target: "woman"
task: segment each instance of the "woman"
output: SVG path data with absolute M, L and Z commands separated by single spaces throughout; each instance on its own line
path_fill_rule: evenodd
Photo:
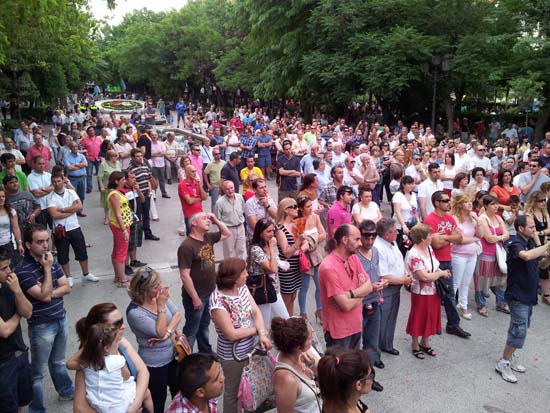
M 98 187 L 100 192 L 100 204 L 104 210 L 104 225 L 109 225 L 109 209 L 107 203 L 107 189 L 109 178 L 112 172 L 117 171 L 121 171 L 121 164 L 117 159 L 119 154 L 114 150 L 108 150 L 105 155 L 105 159 L 101 162 L 97 176 L 98 183 Z
M 128 166 L 131 159 L 131 151 L 134 147 L 132 139 L 125 133 L 118 134 L 119 138 L 115 144 L 115 148 L 118 154 L 121 165 L 121 170 L 127 169 Z
M 454 196 L 458 194 L 466 194 L 469 181 L 469 178 L 467 174 L 463 172 L 458 172 L 453 180 L 453 188 L 451 192 L 451 196 Z
M 496 258 L 496 244 L 500 242 L 500 245 L 509 238 L 509 234 L 501 217 L 497 214 L 498 208 L 498 199 L 490 195 L 486 195 L 483 199 L 483 205 L 485 210 L 484 214 L 479 217 L 482 233 L 481 243 L 482 245 L 482 252 L 478 260 L 476 268 L 474 281 L 476 294 L 475 295 L 479 314 L 484 317 L 488 317 L 488 311 L 486 305 L 486 300 L 489 296 L 489 289 L 495 294 L 497 303 L 496 310 L 508 314 L 510 311 L 504 297 L 504 290 L 506 286 L 506 275 L 500 271 Z
M 314 213 L 313 202 L 307 197 L 299 196 L 297 201 L 299 212 L 299 216 L 305 220 L 305 225 L 304 236 L 311 237 L 317 242 L 314 242 L 318 248 L 310 248 L 310 252 L 323 247 L 326 237 L 326 232 L 318 215 Z M 307 295 L 310 284 L 312 277 L 315 285 L 315 298 L 316 304 L 315 317 L 318 322 L 321 318 L 321 312 L 322 308 L 320 294 L 320 287 L 318 275 L 318 264 L 312 269 L 314 274 L 306 273 L 301 273 L 302 277 L 302 284 L 298 296 L 300 311 L 301 316 L 307 319 Z
M 155 409 L 154 413 L 163 413 L 167 395 L 167 387 L 168 387 L 173 398 L 178 390 L 176 376 L 177 362 L 174 357 L 173 345 L 170 337 L 176 330 L 182 318 L 182 314 L 174 303 L 170 300 L 169 287 L 164 287 L 159 274 L 147 266 L 137 270 L 132 280 L 128 291 L 131 301 L 126 310 L 128 324 L 135 335 L 138 346 L 138 353 L 147 367 L 150 375 L 149 387 Z
M 113 171 L 109 177 L 108 186 L 109 192 L 107 196 L 107 204 L 110 212 L 109 219 L 109 225 L 113 235 L 113 240 L 112 261 L 115 277 L 114 281 L 117 283 L 119 288 L 126 288 L 128 285 L 128 280 L 125 274 L 125 264 L 127 259 L 130 231 L 130 227 L 133 222 L 133 214 L 128 205 L 128 200 L 122 191 L 126 182 L 124 174 L 119 171 Z
M 355 203 L 352 209 L 352 218 L 354 223 L 358 225 L 364 220 L 368 219 L 377 222 L 382 219 L 382 215 L 379 206 L 374 202 L 372 202 L 373 195 L 371 190 L 368 184 L 361 184 L 359 187 L 359 198 L 360 202 Z
M 103 162 L 106 158 L 107 151 L 112 150 L 116 151 L 116 150 L 113 143 L 110 139 L 104 139 L 100 146 L 99 156 Z
M 238 394 L 240 381 L 243 369 L 247 363 L 247 354 L 251 352 L 258 342 L 263 349 L 269 350 L 271 346 L 261 313 L 246 285 L 248 275 L 245 261 L 239 258 L 227 258 L 219 265 L 216 282 L 217 287 L 210 297 L 210 313 L 217 332 L 217 354 L 224 372 L 225 380 L 223 401 L 224 413 L 238 413 Z M 234 359 L 234 354 L 238 357 L 238 361 Z
M 413 190 L 415 186 L 414 178 L 408 176 L 404 176 L 401 181 L 399 190 L 394 196 L 392 200 L 394 211 L 393 219 L 396 221 L 396 227 L 398 230 L 398 234 L 397 243 L 402 254 L 405 255 L 407 250 L 404 245 L 404 238 L 409 236 L 410 229 L 419 222 L 418 205 L 417 197 Z
M 279 252 L 277 249 L 277 240 L 275 236 L 275 225 L 270 219 L 262 218 L 256 224 L 250 246 L 248 269 L 249 274 L 253 275 L 265 273 L 270 279 L 274 286 L 277 293 L 277 302 L 258 305 L 263 317 L 265 325 L 270 325 L 272 317 L 277 316 L 288 318 L 289 314 L 285 306 L 280 290 L 280 285 L 278 273 Z
M 467 308 L 469 287 L 472 279 L 476 264 L 478 252 L 477 247 L 481 237 L 481 228 L 478 222 L 477 216 L 473 211 L 473 204 L 471 198 L 465 194 L 456 194 L 451 201 L 451 212 L 457 224 L 458 229 L 463 236 L 462 240 L 459 244 L 451 243 L 451 253 L 453 273 L 454 291 L 456 295 L 458 290 L 458 299 L 457 310 L 460 316 L 467 320 L 471 320 L 472 316 Z
M 311 173 L 305 175 L 302 182 L 298 196 L 299 197 L 305 196 L 311 200 L 313 204 L 313 208 L 318 214 L 322 211 L 317 212 L 320 206 L 320 205 L 317 199 L 318 196 L 319 180 L 315 173 Z
M 535 223 L 535 230 L 534 239 L 536 246 L 543 245 L 550 234 L 550 219 L 546 205 L 546 197 L 542 191 L 534 191 L 529 197 L 524 208 L 525 214 L 532 217 Z M 541 302 L 550 305 L 550 282 L 548 269 L 539 269 L 539 280 L 542 291 Z
M 16 210 L 12 208 L 6 197 L 6 191 L 3 185 L 0 185 L 0 247 L 9 250 L 11 258 L 10 262 L 11 268 L 15 268 L 15 265 L 18 264 L 20 257 L 24 255 L 24 250 L 20 228 Z
M 286 320 L 276 316 L 272 321 L 271 328 L 273 341 L 279 352 L 273 378 L 273 383 L 277 408 L 277 412 L 314 413 L 321 413 L 319 390 L 316 381 L 316 360 L 312 359 L 307 353 L 312 343 L 312 331 L 303 317 L 292 317 Z
M 476 193 L 482 190 L 487 192 L 489 189 L 489 183 L 485 179 L 485 170 L 480 167 L 474 167 L 471 172 L 471 176 L 473 179 L 468 186 L 467 191 L 468 195 L 474 197 Z
M 367 351 L 356 349 L 345 349 L 338 347 L 331 347 L 318 362 L 318 380 L 323 404 L 321 413 L 370 413 L 370 408 L 359 399 L 370 392 L 375 376 L 375 372 L 371 365 Z
M 383 160 L 381 154 L 381 150 L 379 145 L 376 144 L 371 147 L 370 152 L 371 160 L 372 164 L 376 166 L 377 172 L 379 176 L 379 179 L 375 185 L 373 196 L 374 201 L 380 206 L 381 198 L 382 194 L 383 176 L 384 167 L 383 164 Z
M 279 275 L 281 294 L 289 315 L 293 315 L 294 303 L 298 290 L 301 286 L 302 277 L 300 272 L 299 257 L 298 252 L 301 247 L 305 251 L 307 244 L 302 242 L 304 239 L 303 234 L 297 234 L 297 229 L 294 221 L 298 216 L 298 206 L 296 200 L 289 198 L 283 198 L 279 203 L 277 211 L 277 226 L 276 235 L 280 259 L 288 261 L 290 268 L 286 271 L 279 271 Z M 297 241 L 295 238 L 295 234 L 300 235 Z
M 189 165 L 191 165 L 191 161 L 189 157 L 184 155 L 180 159 L 178 172 L 177 172 L 179 183 L 185 179 L 185 168 Z M 186 236 L 186 229 L 185 218 L 183 212 L 180 207 L 179 216 L 180 214 L 180 224 L 178 228 L 178 235 L 182 236 Z
M 429 158 L 429 163 L 438 163 L 438 158 L 437 156 L 438 152 L 436 147 L 431 147 L 429 150 L 430 155 Z
M 411 306 L 406 331 L 412 338 L 412 354 L 419 359 L 425 359 L 424 354 L 434 357 L 437 353 L 430 347 L 429 338 L 441 330 L 441 301 L 435 286 L 435 281 L 441 278 L 450 278 L 451 274 L 449 270 L 440 270 L 438 261 L 434 254 L 431 246 L 432 238 L 432 228 L 424 224 L 418 224 L 410 230 L 410 238 L 414 245 L 406 254 L 405 263 L 414 278 L 411 287 Z
M 494 196 L 498 201 L 498 215 L 502 216 L 502 211 L 510 211 L 510 196 L 514 195 L 519 196 L 519 190 L 512 182 L 513 176 L 510 170 L 503 169 L 499 171 L 498 177 L 497 184 L 492 187 L 490 191 L 490 195 Z
M 86 317 L 81 318 L 77 321 L 75 329 L 79 340 L 79 351 L 69 358 L 67 365 L 68 368 L 74 367 L 72 363 L 79 355 L 90 327 L 96 324 L 105 324 L 119 327 L 120 336 L 123 336 L 125 328 L 123 318 L 120 312 L 114 304 L 110 303 L 101 303 L 93 306 L 89 311 Z M 136 380 L 136 396 L 134 404 L 127 410 L 137 412 L 141 406 L 141 402 L 144 398 L 148 387 L 149 379 L 149 373 L 145 364 L 128 340 L 123 337 L 120 340 L 119 351 L 126 359 L 126 365 Z M 91 413 L 96 412 L 90 406 L 86 398 L 86 388 L 83 371 L 78 368 L 75 375 L 74 413 Z
M 450 197 L 452 192 L 454 179 L 457 173 L 455 163 L 455 159 L 453 151 L 448 151 L 444 156 L 444 162 L 441 167 L 441 179 L 443 183 L 444 190 Z

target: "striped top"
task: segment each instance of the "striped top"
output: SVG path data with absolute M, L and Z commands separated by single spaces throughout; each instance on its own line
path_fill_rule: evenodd
M 217 309 L 228 312 L 234 328 L 249 328 L 254 326 L 252 318 L 252 307 L 249 297 L 248 287 L 245 285 L 238 289 L 237 296 L 232 296 L 221 293 L 217 287 L 210 297 L 210 312 Z M 234 360 L 233 353 L 233 343 L 226 338 L 220 328 L 216 325 L 216 331 L 218 336 L 217 345 L 217 353 L 218 357 L 224 360 Z M 242 358 L 252 351 L 256 343 L 256 336 L 251 336 L 238 341 L 236 348 L 236 354 L 238 358 Z
M 292 255 L 289 259 L 284 255 L 280 246 L 278 246 L 279 252 L 279 260 L 288 261 L 290 267 L 288 271 L 279 270 L 279 277 L 281 292 L 284 294 L 292 294 L 301 287 L 301 276 L 299 262 L 299 255 Z M 291 246 L 295 243 L 294 237 L 290 231 L 283 225 L 278 225 L 277 229 L 282 231 L 286 238 L 288 245 Z
M 27 252 L 22 261 L 15 270 L 18 277 L 21 288 L 32 305 L 33 309 L 31 318 L 27 319 L 29 324 L 41 324 L 63 319 L 66 313 L 64 307 L 63 298 L 52 298 L 50 302 L 44 302 L 36 299 L 26 292 L 37 284 L 42 283 L 44 278 L 44 273 L 42 265 L 37 261 Z M 51 269 L 52 277 L 52 286 L 55 290 L 58 286 L 58 279 L 66 276 L 58 262 L 54 262 Z
M 136 180 L 141 191 L 146 197 L 149 193 L 149 182 L 152 176 L 151 169 L 148 164 L 145 158 L 142 163 L 138 165 L 132 159 L 130 162 L 127 169 L 133 172 L 136 176 Z

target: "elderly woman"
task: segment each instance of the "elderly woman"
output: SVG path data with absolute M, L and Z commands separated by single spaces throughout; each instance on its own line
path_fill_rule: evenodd
M 174 351 L 170 337 L 175 331 L 182 318 L 182 314 L 174 303 L 170 300 L 169 287 L 163 287 L 159 273 L 147 267 L 137 270 L 132 280 L 128 291 L 131 301 L 127 308 L 126 313 L 129 325 L 136 338 L 138 345 L 138 353 L 146 365 L 150 375 L 149 387 L 155 409 L 154 413 L 163 413 L 167 395 L 167 386 L 173 398 L 178 391 L 176 376 L 177 363 L 174 357 Z
M 371 220 L 377 222 L 382 219 L 382 215 L 379 206 L 374 202 L 372 202 L 373 198 L 372 192 L 370 188 L 367 184 L 361 184 L 359 187 L 359 202 L 354 205 L 352 209 L 352 218 L 354 223 L 358 225 L 364 220 Z
M 458 194 L 466 194 L 469 181 L 469 178 L 467 174 L 463 172 L 458 172 L 455 176 L 453 180 L 453 188 L 451 192 L 451 196 L 454 196 Z
M 131 137 L 125 133 L 121 133 L 115 144 L 115 148 L 118 154 L 122 169 L 126 169 L 128 166 L 131 159 L 131 151 L 134 147 L 134 143 Z
M 247 356 L 258 342 L 262 348 L 269 350 L 271 346 L 261 313 L 246 285 L 248 275 L 245 261 L 239 258 L 227 258 L 219 265 L 216 283 L 217 287 L 210 297 L 210 313 L 218 335 L 217 344 L 217 353 L 225 375 L 224 397 L 223 399 L 224 413 L 236 413 L 238 409 L 238 391 L 243 369 L 247 363 Z
M 293 317 L 286 320 L 276 316 L 271 323 L 272 336 L 275 345 L 279 351 L 273 381 L 278 412 L 321 413 L 321 408 L 319 391 L 316 381 L 316 361 L 307 352 L 311 348 L 313 332 L 303 317 Z
M 435 351 L 430 347 L 429 338 L 441 330 L 441 301 L 435 286 L 435 281 L 441 278 L 450 278 L 451 274 L 449 270 L 440 270 L 438 261 L 434 254 L 430 245 L 432 240 L 432 228 L 424 224 L 418 224 L 411 229 L 409 236 L 414 245 L 407 253 L 405 259 L 406 266 L 413 275 L 413 282 L 411 286 L 411 306 L 406 331 L 412 338 L 412 354 L 419 359 L 424 359 L 424 354 L 431 356 L 436 356 Z
M 472 197 L 481 190 L 485 191 L 489 191 L 489 183 L 485 179 L 485 169 L 480 167 L 476 167 L 472 169 L 471 174 L 472 179 L 470 183 L 467 188 L 467 193 Z
M 104 225 L 109 225 L 109 209 L 107 203 L 107 188 L 110 176 L 112 172 L 117 171 L 121 171 L 121 166 L 118 160 L 118 154 L 115 150 L 109 149 L 105 155 L 105 159 L 101 162 L 97 176 L 98 183 L 98 187 L 100 192 L 100 204 L 104 210 Z
M 79 351 L 72 356 L 67 362 L 68 369 L 76 369 L 75 381 L 74 404 L 74 413 L 92 413 L 96 411 L 91 408 L 86 398 L 86 386 L 82 369 L 78 365 L 77 360 L 83 346 L 85 338 L 91 326 L 98 324 L 105 324 L 118 327 L 121 338 L 118 348 L 119 353 L 126 359 L 126 366 L 132 375 L 136 380 L 136 395 L 135 402 L 128 409 L 128 411 L 138 411 L 147 391 L 149 380 L 149 373 L 145 364 L 128 340 L 122 337 L 125 329 L 123 317 L 115 305 L 111 303 L 101 303 L 93 306 L 89 311 L 86 317 L 79 319 L 76 324 L 76 331 L 79 341 Z

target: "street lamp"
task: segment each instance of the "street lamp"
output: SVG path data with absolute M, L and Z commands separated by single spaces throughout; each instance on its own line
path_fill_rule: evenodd
M 437 87 L 438 81 L 446 76 L 449 71 L 450 67 L 450 62 L 453 56 L 449 54 L 439 55 L 441 54 L 432 55 L 431 64 L 426 64 L 424 69 L 428 75 L 429 73 L 433 80 L 432 112 L 431 115 L 431 126 L 433 131 L 435 131 L 436 109 L 437 91 Z

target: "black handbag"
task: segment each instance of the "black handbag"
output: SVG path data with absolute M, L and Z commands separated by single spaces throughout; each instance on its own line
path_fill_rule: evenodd
M 246 284 L 249 290 L 257 305 L 272 303 L 277 302 L 277 294 L 275 288 L 272 281 L 270 277 L 264 273 L 259 274 L 249 274 L 247 279 Z
M 442 280 L 438 279 L 434 281 L 434 285 L 437 293 L 441 299 L 449 295 L 450 291 L 450 286 Z M 429 252 L 432 269 L 432 273 L 434 271 L 434 267 L 433 260 L 430 249 L 428 246 L 428 252 Z

